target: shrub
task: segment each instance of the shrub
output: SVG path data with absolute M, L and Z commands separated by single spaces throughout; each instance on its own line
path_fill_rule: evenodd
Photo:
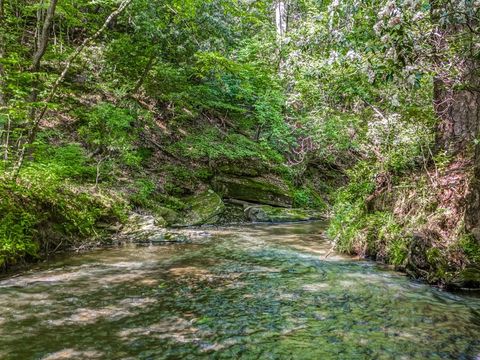
M 304 188 L 300 189 L 295 189 L 293 193 L 293 203 L 294 207 L 306 208 L 317 209 L 325 209 L 326 205 L 322 198 L 314 191 L 309 188 Z
M 130 111 L 115 106 L 107 103 L 101 103 L 93 108 L 86 116 L 86 123 L 79 128 L 79 134 L 87 143 L 89 147 L 100 154 L 105 158 L 114 157 L 119 157 L 127 166 L 138 167 L 142 161 L 142 157 L 136 150 L 134 144 L 138 137 L 134 125 L 136 119 Z

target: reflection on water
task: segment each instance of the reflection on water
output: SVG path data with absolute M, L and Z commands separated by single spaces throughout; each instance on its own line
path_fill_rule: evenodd
M 257 226 L 210 230 L 210 235 L 189 244 L 143 247 L 127 246 L 122 248 L 98 251 L 72 258 L 62 259 L 50 265 L 0 282 L 0 359 L 166 359 L 217 358 L 232 359 L 480 359 L 480 299 L 463 295 L 447 293 L 410 281 L 402 275 L 382 269 L 370 262 L 352 260 L 331 252 L 331 246 L 321 235 L 322 223 L 305 223 L 292 225 Z

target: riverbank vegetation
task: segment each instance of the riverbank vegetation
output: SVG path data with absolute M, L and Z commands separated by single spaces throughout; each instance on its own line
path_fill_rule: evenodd
M 109 240 L 128 222 L 132 212 L 152 215 L 159 226 L 182 226 L 250 221 L 282 221 L 331 217 L 328 233 L 339 251 L 380 260 L 432 283 L 467 287 L 480 285 L 480 149 L 477 141 L 479 120 L 478 29 L 479 3 L 470 1 L 426 0 L 271 1 L 199 0 L 142 1 L 0 0 L 0 215 L 0 264 L 4 268 L 24 260 L 35 260 L 60 249 L 89 247 Z

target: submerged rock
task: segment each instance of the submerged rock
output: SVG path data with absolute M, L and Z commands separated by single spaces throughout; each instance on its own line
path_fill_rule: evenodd
M 324 215 L 319 212 L 314 210 L 298 209 L 291 209 L 274 207 L 267 205 L 261 205 L 248 207 L 244 210 L 246 216 L 250 221 L 257 222 L 272 222 L 272 223 L 301 221 L 318 220 L 324 219 Z
M 292 206 L 293 200 L 287 186 L 279 180 L 274 183 L 273 181 L 258 177 L 250 178 L 220 176 L 215 178 L 213 181 L 213 188 L 225 198 L 237 199 L 254 203 L 270 205 L 288 208 Z
M 176 227 L 180 227 L 201 225 L 208 224 L 215 224 L 225 209 L 225 205 L 219 195 L 212 191 L 211 189 L 200 194 L 192 196 L 185 200 L 187 208 L 186 212 L 182 214 L 182 218 L 172 226 Z

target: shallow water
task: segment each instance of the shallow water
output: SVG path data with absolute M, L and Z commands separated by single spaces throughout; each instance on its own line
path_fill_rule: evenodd
M 130 246 L 93 252 L 79 256 L 58 260 L 23 274 L 0 281 L 0 359 L 6 359 L 290 359 L 480 359 L 480 299 L 472 296 L 448 293 L 412 281 L 401 275 L 369 262 L 349 259 L 330 252 L 330 245 L 322 236 L 323 223 L 303 223 L 271 226 L 256 226 L 211 230 L 206 234 L 199 233 L 191 243 L 160 246 Z

